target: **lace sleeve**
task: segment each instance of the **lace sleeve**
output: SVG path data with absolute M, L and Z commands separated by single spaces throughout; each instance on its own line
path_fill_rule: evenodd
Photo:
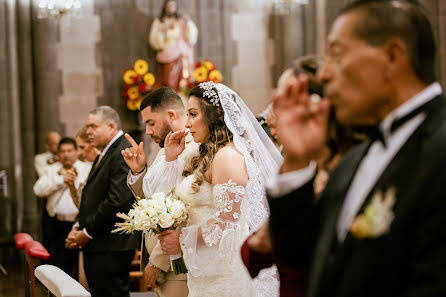
M 181 181 L 185 163 L 181 156 L 175 160 L 171 162 L 165 161 L 164 154 L 156 159 L 152 165 L 148 170 L 144 177 L 143 184 L 143 189 L 145 197 L 149 197 L 153 194 L 159 192 L 163 192 L 167 193 L 173 188 Z
M 189 271 L 193 276 L 221 274 L 229 269 L 234 269 L 234 262 L 238 257 L 240 248 L 243 241 L 247 236 L 249 231 L 246 223 L 241 214 L 243 206 L 242 207 L 245 194 L 245 188 L 230 180 L 224 184 L 218 184 L 213 187 L 213 199 L 216 209 L 215 213 L 201 225 L 192 225 L 182 229 L 180 237 L 180 242 L 182 249 L 184 258 L 186 259 Z M 213 266 L 208 264 L 213 262 Z
M 215 218 L 208 221 L 206 225 L 202 227 L 202 236 L 205 244 L 210 247 L 219 243 L 225 229 L 233 229 L 237 226 L 237 222 L 240 216 L 240 211 L 242 198 L 245 196 L 245 188 L 235 183 L 230 179 L 227 184 L 218 184 L 213 187 L 213 196 L 216 208 Z

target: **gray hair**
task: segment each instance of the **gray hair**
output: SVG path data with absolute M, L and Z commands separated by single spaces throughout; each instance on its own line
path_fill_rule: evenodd
M 118 130 L 122 129 L 121 128 L 121 121 L 119 115 L 116 110 L 109 106 L 99 106 L 89 112 L 89 114 L 95 114 L 99 115 L 100 119 L 108 123 L 112 122 L 112 123 L 116 124 Z

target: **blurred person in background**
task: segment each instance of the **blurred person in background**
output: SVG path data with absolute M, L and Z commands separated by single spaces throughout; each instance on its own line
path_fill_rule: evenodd
M 77 251 L 69 250 L 64 247 L 66 237 L 70 231 L 78 213 L 78 209 L 71 199 L 70 192 L 71 186 L 76 190 L 85 182 L 90 171 L 90 165 L 78 160 L 76 143 L 74 139 L 66 137 L 60 141 L 58 148 L 58 161 L 48 167 L 43 174 L 36 182 L 33 187 L 35 195 L 42 198 L 47 198 L 46 205 L 46 209 L 49 215 L 49 222 L 45 227 L 49 240 L 49 249 L 51 256 L 51 263 L 60 268 L 74 278 L 77 274 Z

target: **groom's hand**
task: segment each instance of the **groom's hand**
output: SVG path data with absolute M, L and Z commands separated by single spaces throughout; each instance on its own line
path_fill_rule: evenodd
M 184 151 L 185 147 L 185 137 L 188 133 L 185 128 L 184 130 L 180 130 L 175 132 L 170 132 L 166 137 L 164 145 L 165 153 L 165 159 L 168 163 L 169 162 L 176 160 L 180 154 Z
M 154 267 L 148 263 L 145 268 L 144 271 L 144 278 L 145 284 L 148 289 L 156 288 L 156 281 L 158 278 L 161 272 L 160 268 Z
M 181 248 L 179 240 L 179 233 L 178 231 L 169 229 L 164 231 L 160 233 L 159 238 L 161 245 L 162 250 L 164 254 L 169 255 L 173 255 L 181 253 Z
M 146 155 L 143 148 L 143 142 L 139 142 L 139 146 L 132 137 L 127 133 L 124 135 L 131 145 L 132 146 L 121 151 L 121 153 L 125 161 L 133 173 L 138 173 L 142 171 L 145 167 L 146 165 Z

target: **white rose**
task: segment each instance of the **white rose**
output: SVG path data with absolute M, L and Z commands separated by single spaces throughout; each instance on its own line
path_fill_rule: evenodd
M 143 199 L 139 201 L 139 204 L 141 208 L 145 209 L 150 207 L 154 204 L 148 199 Z
M 178 220 L 183 214 L 185 212 L 185 208 L 183 203 L 178 200 L 174 200 L 171 207 L 171 215 L 174 219 Z
M 132 209 L 128 212 L 128 216 L 131 218 L 135 217 L 138 211 L 136 209 Z
M 166 212 L 166 206 L 164 200 L 157 200 L 153 201 L 153 207 L 157 212 L 162 213 Z
M 146 223 L 148 218 L 143 214 L 140 212 L 136 212 L 133 220 L 134 224 L 134 229 L 139 230 L 144 230 L 145 226 L 145 222 Z
M 152 225 L 151 228 L 156 228 L 156 226 L 157 226 L 159 222 L 159 218 L 156 216 L 150 218 L 151 224 Z
M 171 216 L 166 213 L 162 213 L 159 217 L 159 224 L 161 228 L 165 229 L 169 228 L 173 225 L 175 221 L 173 220 Z
M 154 200 L 164 200 L 165 198 L 165 193 L 163 192 L 159 192 L 155 193 L 150 197 Z
M 146 208 L 146 214 L 150 217 L 152 217 L 157 216 L 157 212 L 154 208 L 150 207 L 151 208 Z
M 165 204 L 167 208 L 170 208 L 172 205 L 172 197 L 167 197 L 165 200 Z

